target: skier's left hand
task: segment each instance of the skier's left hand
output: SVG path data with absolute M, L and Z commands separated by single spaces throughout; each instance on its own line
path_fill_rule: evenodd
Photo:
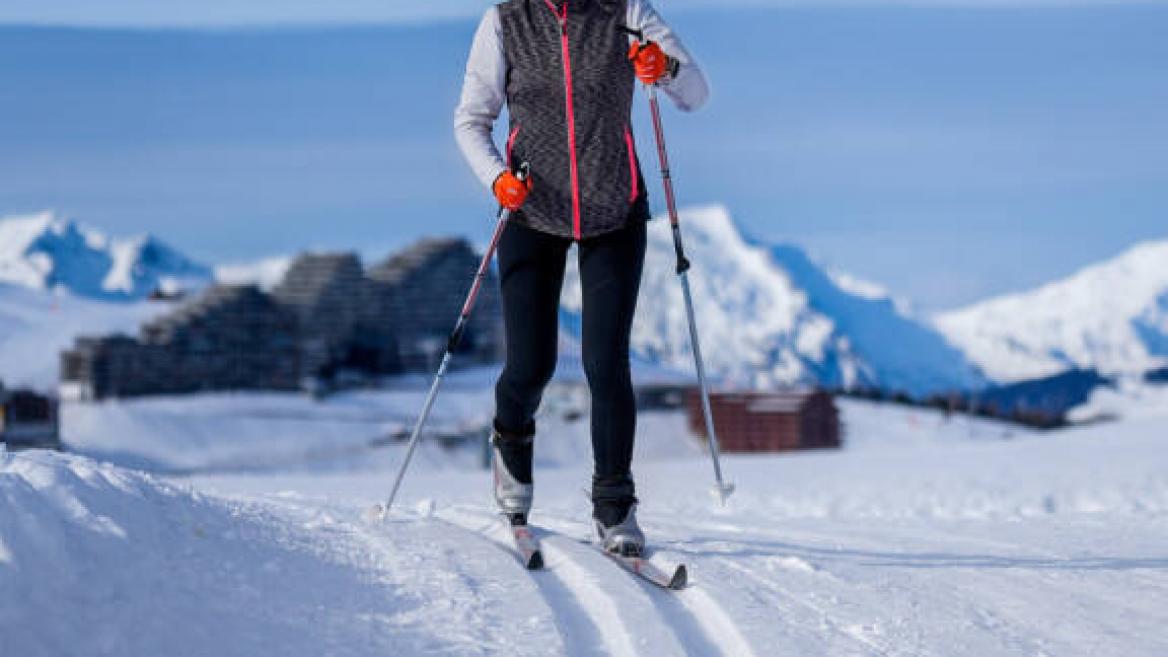
M 675 75 L 678 64 L 676 60 L 666 55 L 657 43 L 650 41 L 644 44 L 635 41 L 630 47 L 628 55 L 629 60 L 633 62 L 635 74 L 640 81 L 648 86 L 656 84 L 666 77 Z

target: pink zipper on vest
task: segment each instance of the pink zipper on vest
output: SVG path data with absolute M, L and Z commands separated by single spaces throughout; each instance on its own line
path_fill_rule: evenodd
M 569 0 L 564 0 L 562 12 L 558 10 L 552 0 L 544 0 L 548 7 L 558 19 L 561 29 L 561 40 L 566 96 L 566 117 L 568 128 L 568 136 L 570 155 L 570 168 L 573 203 L 573 232 L 575 239 L 579 240 L 581 236 L 580 190 L 579 186 L 576 137 L 569 42 L 567 23 Z
M 635 202 L 639 194 L 638 183 L 635 148 L 631 132 L 626 125 L 624 134 L 628 155 L 630 171 L 631 187 L 629 202 L 630 204 Z

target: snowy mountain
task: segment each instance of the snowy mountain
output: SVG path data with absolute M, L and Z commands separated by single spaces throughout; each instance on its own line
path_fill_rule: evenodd
M 202 287 L 212 280 L 212 269 L 194 262 L 152 236 L 112 239 L 95 230 L 49 212 L 0 219 L 0 282 L 49 291 L 67 291 L 76 296 L 105 301 L 126 301 L 143 299 L 156 290 L 171 291 Z
M 705 355 L 711 372 L 727 385 L 768 387 L 819 383 L 834 386 L 875 386 L 917 394 L 980 385 L 983 377 L 937 331 L 914 317 L 878 287 L 823 269 L 797 247 L 765 245 L 743 237 L 725 208 L 715 206 L 683 212 L 681 220 L 688 254 L 693 264 L 690 276 Z M 668 221 L 656 220 L 650 223 L 648 253 L 633 337 L 633 348 L 642 359 L 662 365 L 692 371 L 684 304 L 674 268 L 674 254 Z M 579 273 L 571 262 L 562 301 L 566 310 L 580 312 Z
M 1013 381 L 1046 376 L 1074 368 L 1099 370 L 1105 373 L 1139 372 L 1168 364 L 1168 240 L 1139 244 L 1113 259 L 1088 267 L 1069 277 L 1034 290 L 992 299 L 936 317 L 936 326 L 992 378 L 999 381 Z

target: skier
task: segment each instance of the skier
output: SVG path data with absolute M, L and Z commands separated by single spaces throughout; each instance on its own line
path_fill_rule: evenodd
M 496 408 L 492 437 L 496 502 L 515 526 L 526 525 L 533 498 L 532 462 L 535 412 L 556 365 L 559 303 L 567 251 L 576 242 L 582 291 L 582 355 L 592 401 L 591 434 L 595 462 L 591 493 L 595 526 L 604 549 L 627 556 L 640 555 L 645 541 L 634 515 L 637 501 L 631 470 L 636 414 L 629 364 L 629 342 L 646 248 L 646 224 L 651 214 L 630 125 L 636 81 L 660 87 L 683 111 L 698 109 L 708 98 L 707 82 L 695 61 L 647 0 L 509 0 L 487 10 L 474 36 L 454 125 L 456 140 L 477 177 L 513 215 L 497 246 L 507 349 L 505 367 L 495 386 Z M 492 127 L 506 103 L 510 120 L 505 152 L 501 155 L 492 138 Z M 523 161 L 531 164 L 530 177 L 522 181 L 514 169 Z M 647 42 L 632 40 L 624 27 L 642 30 Z

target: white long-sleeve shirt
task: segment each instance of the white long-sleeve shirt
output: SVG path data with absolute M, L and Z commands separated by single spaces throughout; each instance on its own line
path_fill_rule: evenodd
M 488 189 L 507 166 L 492 137 L 492 128 L 506 102 L 507 62 L 503 42 L 502 27 L 498 7 L 491 7 L 484 15 L 476 32 L 468 59 L 460 101 L 454 114 L 454 134 L 461 151 L 478 178 Z M 658 87 L 682 110 L 691 111 L 703 106 L 709 95 L 707 80 L 694 59 L 674 33 L 647 0 L 628 0 L 625 25 L 641 30 L 646 38 L 659 44 L 666 54 L 679 62 L 677 77 L 663 81 Z

